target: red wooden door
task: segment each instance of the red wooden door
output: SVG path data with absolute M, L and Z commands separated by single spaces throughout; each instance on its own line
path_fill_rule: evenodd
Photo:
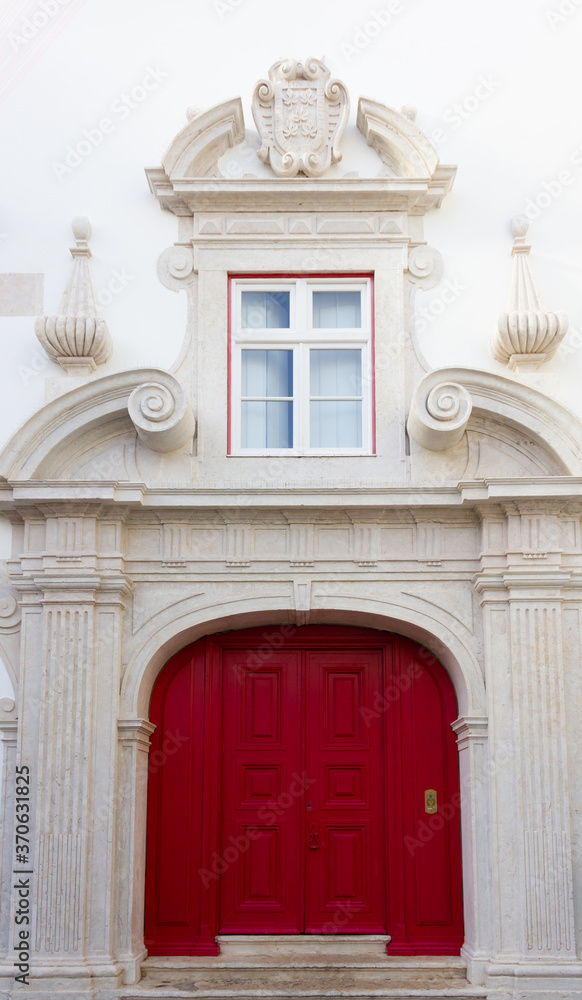
M 297 627 L 227 633 L 194 644 L 171 659 L 154 685 L 150 717 L 157 727 L 152 740 L 149 774 L 145 944 L 151 954 L 213 954 L 216 933 L 388 933 L 393 938 L 388 950 L 394 954 L 458 954 L 463 939 L 458 772 L 455 738 L 449 726 L 456 716 L 455 694 L 447 674 L 432 654 L 414 642 L 395 635 L 357 628 L 307 626 Z
M 296 933 L 301 929 L 301 880 L 296 876 L 301 866 L 301 797 L 293 794 L 301 766 L 301 698 L 302 656 L 299 650 L 272 653 L 266 666 L 258 671 L 248 666 L 244 651 L 225 649 L 222 658 L 224 712 L 222 784 L 222 827 L 221 850 L 225 865 L 221 886 L 221 930 L 225 933 Z
M 362 710 L 382 688 L 382 650 L 368 650 L 357 647 L 352 650 L 323 648 L 305 651 L 306 727 L 306 772 L 314 781 L 307 794 L 305 822 L 306 852 L 305 931 L 309 933 L 386 933 L 387 918 L 386 911 L 383 750 L 383 717 L 375 727 L 366 727 Z

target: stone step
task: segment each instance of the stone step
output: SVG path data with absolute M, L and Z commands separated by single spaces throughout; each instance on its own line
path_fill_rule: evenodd
M 171 966 L 168 959 L 161 960 L 164 964 L 153 965 L 154 959 L 149 959 L 143 968 L 144 976 L 138 985 L 123 989 L 122 1000 L 143 1000 L 154 996 L 172 1000 L 195 997 L 204 1000 L 227 998 L 234 1000 L 257 1000 L 264 998 L 283 1000 L 320 997 L 325 998 L 343 997 L 358 1000 L 365 998 L 409 998 L 447 997 L 463 1000 L 486 997 L 486 990 L 467 985 L 463 968 L 453 966 L 430 968 L 422 964 L 424 960 L 413 959 L 414 966 L 398 961 L 394 964 L 386 957 L 385 964 L 361 965 L 357 967 L 312 965 L 308 967 L 240 965 L 236 967 L 210 968 L 204 965 L 184 967 L 183 960 L 179 960 L 181 967 Z
M 310 957 L 326 957 L 332 953 L 337 954 L 348 960 L 386 959 L 386 946 L 391 938 L 386 935 L 333 935 L 299 934 L 297 935 L 219 935 L 216 940 L 220 946 L 221 957 L 226 960 L 263 959 L 277 959 L 291 957 L 303 961 Z
M 488 991 L 483 988 L 472 987 L 440 989 L 423 988 L 419 982 L 417 989 L 384 987 L 378 990 L 341 988 L 337 989 L 291 989 L 281 990 L 264 985 L 259 989 L 249 989 L 245 983 L 231 990 L 185 989 L 175 986 L 161 987 L 147 987 L 141 984 L 125 988 L 119 993 L 119 1000 L 148 1000 L 155 997 L 164 1000 L 241 1000 L 316 1000 L 337 1000 L 342 997 L 346 1000 L 487 1000 Z

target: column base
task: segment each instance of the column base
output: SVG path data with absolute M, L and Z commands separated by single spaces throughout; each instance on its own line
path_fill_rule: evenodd
M 496 990 L 497 1000 L 527 1000 L 531 997 L 537 1000 L 582 1000 L 582 963 L 576 960 L 561 962 L 553 958 L 536 961 L 529 960 L 501 963 L 489 962 L 485 967 L 485 986 Z
M 471 985 L 482 986 L 485 984 L 486 967 L 490 961 L 490 953 L 478 951 L 474 951 L 469 947 L 463 945 L 460 952 L 460 957 L 466 962 L 467 968 L 467 980 Z
M 61 997 L 75 1000 L 117 1000 L 123 981 L 124 967 L 120 963 L 74 962 L 61 959 L 58 965 L 35 961 L 33 955 L 28 975 L 28 983 L 16 981 L 15 977 L 22 974 L 14 965 L 12 961 L 5 959 L 0 963 L 0 1000 L 10 1000 L 17 995 L 20 1000 L 54 1000 Z

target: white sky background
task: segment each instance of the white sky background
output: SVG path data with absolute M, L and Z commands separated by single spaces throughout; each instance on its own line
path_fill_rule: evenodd
M 279 57 L 321 57 L 350 91 L 352 131 L 359 95 L 397 107 L 410 103 L 418 109 L 417 123 L 429 136 L 438 128 L 447 136 L 438 146 L 442 163 L 459 165 L 453 192 L 427 220 L 427 239 L 445 255 L 445 276 L 459 291 L 453 303 L 434 319 L 429 310 L 440 289 L 418 296 L 417 306 L 429 308 L 421 339 L 429 363 L 478 366 L 509 375 L 489 357 L 489 337 L 506 302 L 511 268 L 509 218 L 540 198 L 544 206 L 530 226 L 531 262 L 545 308 L 568 312 L 571 330 L 582 330 L 582 152 L 575 166 L 570 157 L 582 148 L 582 0 L 360 0 L 296 0 L 289 4 L 263 0 L 11 0 L 0 5 L 0 182 L 0 272 L 45 272 L 45 313 L 55 313 L 70 273 L 71 218 L 87 214 L 93 224 L 92 269 L 95 291 L 106 290 L 114 271 L 125 275 L 125 285 L 102 310 L 114 340 L 115 356 L 99 373 L 146 365 L 170 367 L 183 341 L 185 299 L 160 286 L 156 276 L 157 256 L 176 239 L 176 218 L 161 211 L 147 184 L 143 167 L 159 165 L 164 150 L 183 125 L 188 105 L 204 109 L 239 94 L 243 99 L 247 129 L 254 129 L 249 100 L 255 83 Z M 44 402 L 44 378 L 62 373 L 46 361 L 34 334 L 34 318 L 0 319 L 0 445 Z M 558 356 L 530 380 L 582 416 L 582 336 L 568 356 Z M 75 147 L 105 117 L 114 128 L 69 174 L 59 170 L 69 146 Z M 143 102 L 122 114 L 123 95 L 142 82 L 150 66 L 162 77 Z M 566 169 L 571 179 L 558 193 L 559 175 Z M 393 10 L 385 28 L 374 15 Z M 361 174 L 371 160 L 363 155 Z

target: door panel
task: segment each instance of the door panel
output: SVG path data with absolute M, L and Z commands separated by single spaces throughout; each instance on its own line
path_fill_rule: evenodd
M 429 651 L 406 639 L 401 639 L 394 645 L 391 672 L 391 690 L 398 693 L 393 705 L 394 725 L 392 744 L 388 743 L 387 760 L 394 760 L 394 766 L 389 771 L 387 795 L 397 808 L 389 850 L 389 869 L 391 873 L 391 896 L 397 903 L 393 914 L 391 954 L 458 954 L 463 941 L 459 783 L 456 738 L 449 725 L 456 717 L 456 701 L 452 686 L 441 665 Z M 425 792 L 436 791 L 437 812 L 426 811 Z
M 322 649 L 305 651 L 306 729 L 306 773 L 318 776 L 318 781 L 309 792 L 306 815 L 308 841 L 306 883 L 305 928 L 307 933 L 344 932 L 385 933 L 386 918 L 383 749 L 383 718 L 376 727 L 366 726 L 363 709 L 382 687 L 382 650 L 349 650 Z M 320 846 L 309 845 L 313 829 L 317 834 Z
M 248 650 L 225 649 L 222 656 L 223 728 L 221 854 L 223 871 L 221 877 L 221 932 L 226 933 L 297 933 L 301 930 L 300 901 L 301 884 L 297 874 L 301 861 L 300 844 L 301 800 L 289 792 L 300 766 L 301 706 L 301 651 L 273 652 L 265 666 L 258 670 L 252 664 Z
M 426 649 L 401 636 L 359 628 L 304 626 L 285 634 L 285 627 L 226 633 L 200 641 L 176 654 L 161 672 L 152 695 L 150 718 L 157 728 L 152 737 L 149 772 L 145 942 L 152 955 L 217 954 L 216 933 L 390 933 L 389 954 L 458 954 L 463 940 L 457 743 L 449 724 L 457 717 L 453 687 L 440 662 Z M 436 813 L 426 813 L 426 790 L 436 792 Z

